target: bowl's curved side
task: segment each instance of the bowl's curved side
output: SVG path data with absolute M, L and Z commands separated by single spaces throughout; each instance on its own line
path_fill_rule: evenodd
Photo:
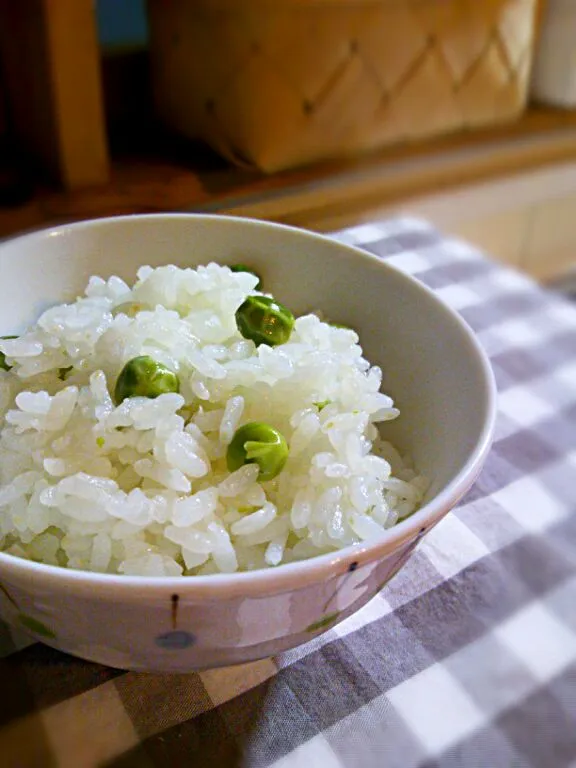
M 109 666 L 142 671 L 183 672 L 246 662 L 277 654 L 301 644 L 332 628 L 365 605 L 404 565 L 420 538 L 416 537 L 382 559 L 371 559 L 361 564 L 354 560 L 342 571 L 337 569 L 327 578 L 289 590 L 252 597 L 189 598 L 185 590 L 167 591 L 162 595 L 133 592 L 127 600 L 124 596 L 116 600 L 95 591 L 92 595 L 65 594 L 46 585 L 31 587 L 30 583 L 3 577 L 2 591 L 2 615 L 10 624 L 58 650 Z

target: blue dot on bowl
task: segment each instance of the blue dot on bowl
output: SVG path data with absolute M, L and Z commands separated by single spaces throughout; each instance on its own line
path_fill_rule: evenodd
M 155 641 L 157 646 L 166 650 L 181 650 L 190 647 L 195 643 L 195 636 L 185 631 L 176 630 L 178 631 L 171 631 L 156 637 Z

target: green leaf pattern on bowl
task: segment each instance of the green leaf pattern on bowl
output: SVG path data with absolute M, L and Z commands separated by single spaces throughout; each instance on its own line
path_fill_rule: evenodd
M 326 615 L 317 621 L 312 623 L 307 627 L 305 631 L 310 633 L 325 629 L 331 625 L 336 622 L 340 614 L 340 611 L 336 611 Z
M 56 638 L 56 634 L 49 628 L 39 620 L 26 614 L 20 613 L 18 616 L 19 621 L 24 628 L 32 632 L 45 638 L 53 639 Z
M 21 612 L 17 602 L 8 591 L 4 585 L 0 584 L 0 590 L 18 612 L 18 620 L 23 627 L 29 631 L 48 639 L 55 639 L 57 636 L 55 632 L 38 619 Z

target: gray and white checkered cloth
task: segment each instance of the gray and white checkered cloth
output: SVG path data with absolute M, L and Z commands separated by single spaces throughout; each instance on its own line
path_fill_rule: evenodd
M 0 764 L 6 768 L 89 768 L 93 766 L 159 768 L 167 766 L 310 768 L 474 768 L 563 768 L 576 765 L 576 307 L 540 289 L 529 279 L 492 263 L 463 243 L 443 238 L 425 222 L 401 218 L 336 233 L 337 239 L 365 248 L 422 280 L 465 317 L 490 355 L 500 393 L 500 412 L 495 443 L 483 474 L 459 507 L 427 535 L 400 574 L 360 612 L 310 643 L 280 657 L 233 668 L 170 676 L 119 672 L 69 657 L 41 645 L 31 645 L 1 626 Z

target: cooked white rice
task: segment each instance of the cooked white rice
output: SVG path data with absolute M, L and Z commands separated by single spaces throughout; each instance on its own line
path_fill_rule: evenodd
M 380 392 L 381 371 L 364 360 L 355 331 L 331 326 L 312 314 L 297 318 L 289 343 L 276 347 L 256 346 L 238 333 L 234 312 L 254 289 L 256 277 L 213 264 L 193 269 L 142 267 L 132 290 L 122 279 L 92 277 L 82 298 L 44 311 L 36 325 L 17 339 L 0 341 L 10 371 L 0 370 L 0 548 L 15 555 L 52 564 L 93 571 L 156 576 L 192 575 L 262 568 L 330 552 L 359 541 L 373 539 L 417 508 L 427 484 L 379 435 L 376 424 L 399 416 L 390 398 Z M 258 467 L 251 463 L 232 473 L 226 469 L 226 448 L 238 426 L 249 421 L 266 421 L 282 432 L 291 448 L 286 466 L 274 480 L 258 483 Z M 147 354 L 179 374 L 181 394 L 163 394 L 156 399 L 130 398 L 115 407 L 111 397 L 118 374 L 128 359 Z

